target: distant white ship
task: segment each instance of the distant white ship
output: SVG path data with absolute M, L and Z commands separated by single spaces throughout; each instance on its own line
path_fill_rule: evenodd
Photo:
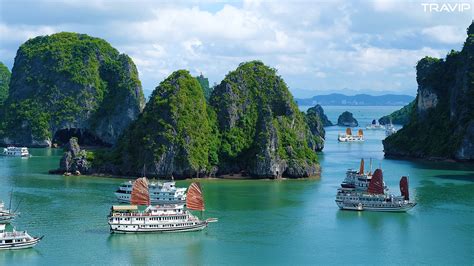
M 392 123 L 388 124 L 387 123 L 385 133 L 387 137 L 397 132 L 396 128 L 395 127 Z
M 351 128 L 348 128 L 347 127 L 345 135 L 344 133 L 340 133 L 338 136 L 338 141 L 341 142 L 362 142 L 364 141 L 364 137 L 363 130 L 361 129 L 359 129 L 357 135 L 352 135 L 352 131 Z
M 367 124 L 366 129 L 371 130 L 383 130 L 384 128 L 383 126 L 379 124 L 379 122 L 375 119 L 374 119 L 371 124 L 368 125 Z
M 4 148 L 3 151 L 2 155 L 6 156 L 19 157 L 29 157 L 30 155 L 27 147 L 17 147 L 9 146 L 11 147 Z
M 39 237 L 33 237 L 29 235 L 26 231 L 18 231 L 14 230 L 11 232 L 5 230 L 5 224 L 0 224 L 0 250 L 11 249 L 22 249 L 34 247 L 37 244 L 42 240 L 43 236 Z
M 177 188 L 174 180 L 169 182 L 153 182 L 149 183 L 149 189 L 151 204 L 184 204 L 186 201 L 186 188 Z M 115 193 L 116 196 L 119 202 L 124 203 L 130 203 L 132 190 L 134 181 L 129 181 L 121 184 Z

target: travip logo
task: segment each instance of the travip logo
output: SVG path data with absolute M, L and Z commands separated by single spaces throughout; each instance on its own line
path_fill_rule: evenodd
M 465 12 L 463 11 L 471 10 L 471 4 L 469 3 L 421 3 L 422 7 L 423 5 L 424 12 L 449 12 L 447 13 L 456 12 Z

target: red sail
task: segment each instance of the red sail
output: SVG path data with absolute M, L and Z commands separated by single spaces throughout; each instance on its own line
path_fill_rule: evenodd
M 360 163 L 360 167 L 359 174 L 363 175 L 364 173 L 364 159 L 362 158 Z
M 403 176 L 400 180 L 400 187 L 401 195 L 405 197 L 404 198 L 405 200 L 409 200 L 409 193 L 408 184 L 408 180 L 406 176 Z
M 360 129 L 358 131 L 358 136 L 363 136 L 363 131 L 364 130 Z
M 133 185 L 131 196 L 131 204 L 134 205 L 146 205 L 146 206 L 150 205 L 150 197 L 149 193 L 148 180 L 145 178 L 147 177 L 137 178 Z
M 373 175 L 369 184 L 368 191 L 369 193 L 378 194 L 383 194 L 384 192 L 383 178 L 383 174 L 381 169 L 376 169 Z
M 351 128 L 347 128 L 346 131 L 346 135 L 349 135 L 347 136 L 352 135 L 352 131 Z
M 205 210 L 204 205 L 204 200 L 202 195 L 202 191 L 200 183 L 196 182 L 192 182 L 187 191 L 186 202 L 187 209 L 204 211 Z

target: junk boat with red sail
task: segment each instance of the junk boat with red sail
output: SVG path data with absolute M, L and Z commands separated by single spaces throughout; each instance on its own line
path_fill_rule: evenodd
M 397 196 L 390 193 L 383 180 L 383 173 L 381 169 L 376 169 L 372 175 L 372 171 L 364 172 L 364 161 L 362 158 L 359 172 L 349 169 L 346 173 L 346 177 L 337 192 L 336 198 L 336 202 L 340 209 L 346 210 L 369 211 L 403 212 L 407 211 L 414 207 L 417 204 L 409 200 L 408 178 L 405 176 L 401 177 L 400 182 L 400 187 L 401 195 Z
M 108 221 L 112 233 L 174 232 L 193 231 L 202 230 L 207 227 L 208 223 L 218 221 L 214 218 L 202 220 L 190 212 L 190 210 L 195 210 L 203 212 L 205 209 L 201 186 L 199 182 L 194 182 L 189 186 L 186 199 L 186 206 L 183 204 L 158 205 L 154 206 L 150 205 L 150 197 L 148 180 L 144 177 L 137 179 L 133 185 L 130 201 L 132 205 L 120 205 L 112 206 Z M 145 208 L 140 211 L 140 207 Z
M 361 129 L 359 129 L 357 135 L 352 135 L 352 131 L 351 128 L 348 128 L 347 127 L 345 135 L 344 133 L 340 133 L 338 136 L 338 141 L 341 142 L 363 142 L 364 140 L 363 130 Z

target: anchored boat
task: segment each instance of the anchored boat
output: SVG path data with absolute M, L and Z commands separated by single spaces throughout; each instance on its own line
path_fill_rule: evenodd
M 6 209 L 4 203 L 2 202 L 0 202 L 0 224 L 7 224 L 11 222 L 15 217 L 17 213 L 14 212 L 9 209 Z
M 367 125 L 366 128 L 368 130 L 383 130 L 384 128 L 383 126 L 379 124 L 379 122 L 375 119 L 373 119 L 371 124 Z
M 200 183 L 194 182 L 189 186 L 186 201 L 186 207 L 182 204 L 159 205 L 155 206 L 150 205 L 150 197 L 148 180 L 144 177 L 136 180 L 133 185 L 131 196 L 131 205 L 112 206 L 108 221 L 109 226 L 112 233 L 145 233 L 168 232 L 199 231 L 207 227 L 208 223 L 218 221 L 214 219 L 201 220 L 189 211 L 192 210 L 204 211 L 204 201 L 201 188 Z M 139 209 L 144 206 L 144 210 Z
M 357 135 L 352 135 L 352 131 L 351 128 L 348 128 L 347 127 L 345 135 L 344 133 L 340 133 L 338 136 L 338 141 L 341 142 L 363 142 L 364 140 L 363 130 L 361 129 L 359 129 Z
M 390 122 L 390 124 L 387 124 L 386 127 L 385 133 L 387 137 L 397 132 L 397 131 L 394 125 Z
M 27 147 L 18 147 L 10 146 L 8 147 L 3 149 L 3 151 L 2 155 L 6 156 L 17 157 L 29 157 L 30 155 Z
M 26 231 L 18 231 L 14 230 L 11 232 L 5 230 L 5 224 L 0 224 L 0 250 L 11 249 L 22 249 L 34 247 L 37 244 L 42 240 L 43 236 L 39 237 L 33 237 L 29 235 Z
M 186 188 L 177 188 L 174 180 L 169 182 L 153 182 L 149 183 L 148 188 L 149 191 L 151 204 L 184 204 L 186 201 Z M 120 203 L 130 203 L 130 200 L 134 181 L 129 181 L 121 184 L 115 193 L 115 195 Z
M 364 162 L 362 158 L 359 172 L 349 169 L 346 173 L 346 177 L 337 192 L 336 198 L 336 202 L 340 209 L 361 211 L 365 210 L 372 211 L 404 212 L 409 210 L 417 204 L 410 201 L 409 197 L 408 180 L 407 176 L 403 176 L 400 181 L 400 186 L 401 196 L 396 196 L 390 193 L 383 180 L 383 174 L 381 169 L 376 169 L 372 175 L 371 171 L 367 173 L 364 172 Z

